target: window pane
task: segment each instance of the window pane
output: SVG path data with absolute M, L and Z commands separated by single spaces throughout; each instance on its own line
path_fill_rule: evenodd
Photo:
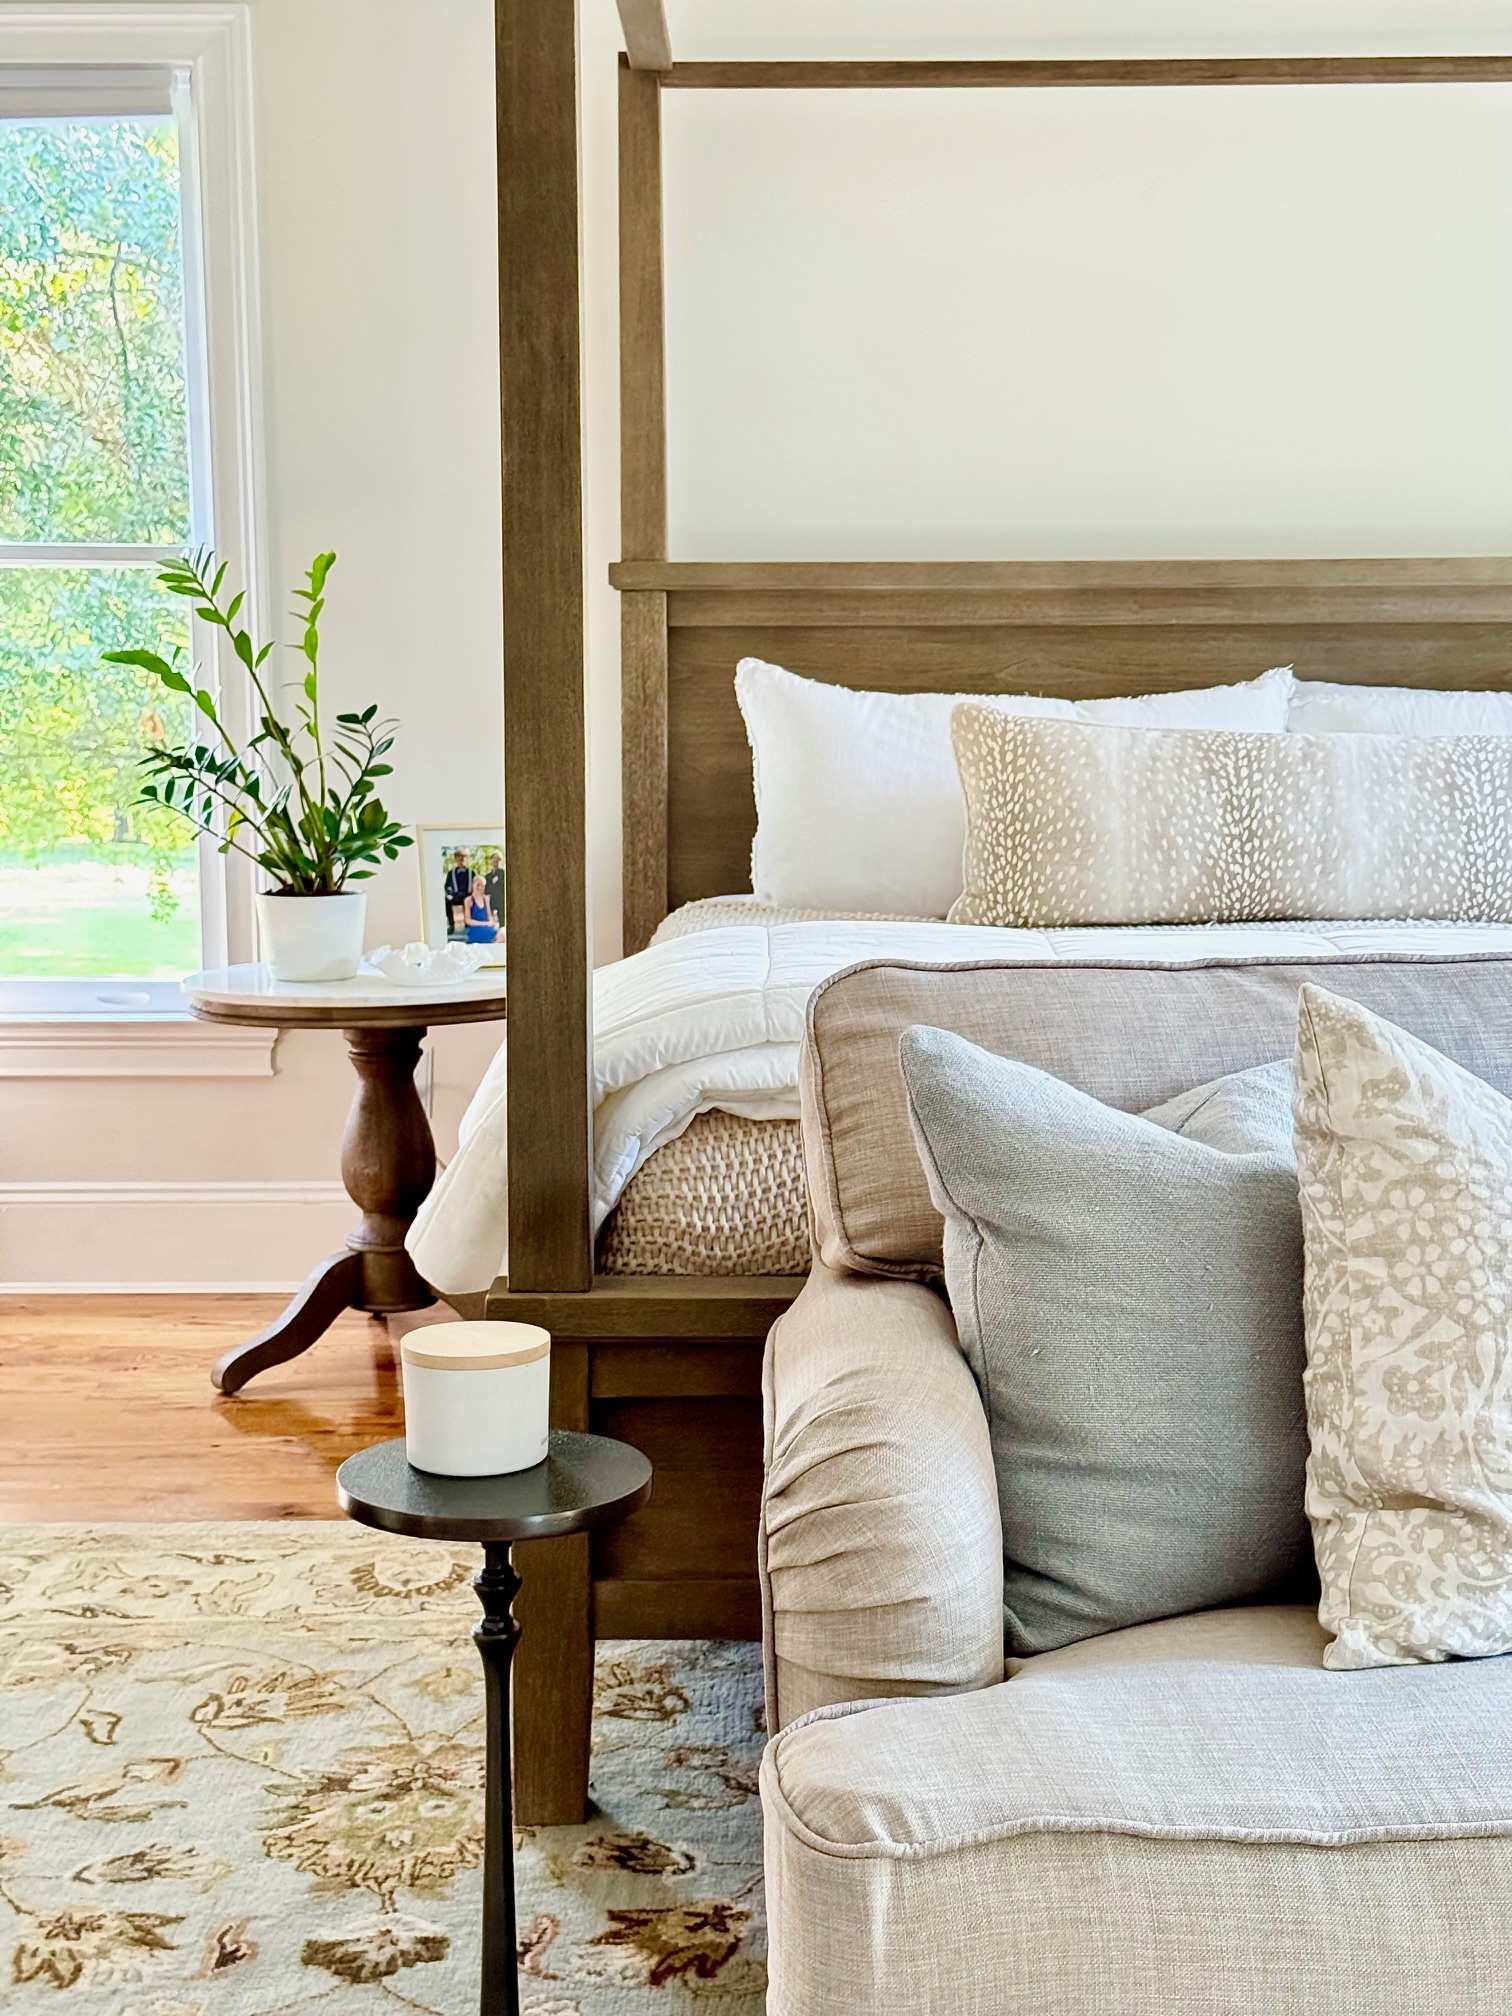
M 70 119 L 0 120 L 0 540 L 171 543 L 190 536 L 184 316 L 177 129 L 171 118 Z
M 199 883 L 192 834 L 175 815 L 136 803 L 141 783 L 136 760 L 150 741 L 187 730 L 190 704 L 134 669 L 100 664 L 103 650 L 142 646 L 166 655 L 188 642 L 183 607 L 156 587 L 151 570 L 0 569 L 0 976 L 174 977 L 200 965 Z

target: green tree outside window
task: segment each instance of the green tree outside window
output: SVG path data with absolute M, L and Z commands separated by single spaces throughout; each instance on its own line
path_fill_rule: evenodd
M 177 125 L 171 118 L 0 120 L 0 542 L 177 545 L 190 540 L 189 437 Z M 184 733 L 192 704 L 133 667 L 102 664 L 101 652 L 146 644 L 166 657 L 189 642 L 184 613 L 155 587 L 156 567 L 0 566 L 0 974 L 174 974 L 200 962 L 195 854 L 181 821 L 141 800 L 138 759 L 150 744 Z

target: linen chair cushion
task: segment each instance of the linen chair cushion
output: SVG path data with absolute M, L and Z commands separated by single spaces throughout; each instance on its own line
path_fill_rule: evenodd
M 1067 965 L 991 962 L 928 967 L 893 961 L 854 967 L 822 984 L 810 999 L 800 1071 L 805 1160 L 817 1252 L 834 1271 L 933 1280 L 943 1271 L 942 1224 L 914 1145 L 897 1051 L 903 1029 L 916 1022 L 949 1029 L 994 1052 L 1036 1066 L 1121 1110 L 1142 1111 L 1196 1084 L 1290 1055 L 1295 1043 L 1298 989 L 1307 980 L 1350 997 L 1406 1029 L 1502 1091 L 1512 1094 L 1512 1046 L 1507 1039 L 1507 1004 L 1512 998 L 1512 959 L 1503 954 L 1416 957 L 1399 954 L 1350 960 L 1156 963 L 1103 961 Z
M 1149 1624 L 1029 1659 L 1005 1685 L 942 1699 L 850 1704 L 806 1716 L 775 1738 L 762 1764 L 774 2016 L 836 2016 L 862 2009 L 898 2016 L 1003 2016 L 1007 2010 L 1055 2016 L 1374 2016 L 1391 2007 L 1424 2016 L 1494 2016 L 1512 1973 L 1512 1747 L 1512 1660 L 1334 1675 L 1321 1668 L 1324 1635 L 1308 1610 L 1259 1606 Z

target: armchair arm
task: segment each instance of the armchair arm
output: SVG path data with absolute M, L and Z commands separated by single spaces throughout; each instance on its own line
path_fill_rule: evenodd
M 764 1370 L 766 1454 L 760 1545 L 770 1732 L 821 1705 L 866 1698 L 962 1692 L 1003 1678 L 1002 1544 L 996 1484 L 985 1414 L 945 1302 L 919 1283 L 837 1275 L 817 1263 L 809 1282 L 769 1335 Z

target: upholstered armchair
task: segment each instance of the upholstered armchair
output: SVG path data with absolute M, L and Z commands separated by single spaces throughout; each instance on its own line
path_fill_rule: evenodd
M 822 988 L 811 1007 L 802 1096 L 817 1262 L 805 1289 L 771 1334 L 766 1365 L 767 1467 L 761 1540 L 770 1743 L 762 1769 L 774 2016 L 1375 2016 L 1390 2008 L 1457 2016 L 1506 2009 L 1512 1986 L 1512 1660 L 1325 1672 L 1316 1613 L 1304 1605 L 1254 1605 L 1150 1622 L 1005 1664 L 999 1495 L 986 1419 L 939 1280 L 940 1231 L 908 1132 L 895 1046 L 910 1022 L 940 1026 L 1064 1076 L 1111 1103 L 1140 1108 L 1197 1081 L 1285 1055 L 1294 1021 L 1298 968 L 1002 968 L 938 969 L 860 968 Z M 1512 1046 L 1476 972 L 1385 962 L 1350 970 L 1349 989 L 1505 1086 L 1512 1077 Z M 1336 968 L 1307 974 L 1338 987 Z

